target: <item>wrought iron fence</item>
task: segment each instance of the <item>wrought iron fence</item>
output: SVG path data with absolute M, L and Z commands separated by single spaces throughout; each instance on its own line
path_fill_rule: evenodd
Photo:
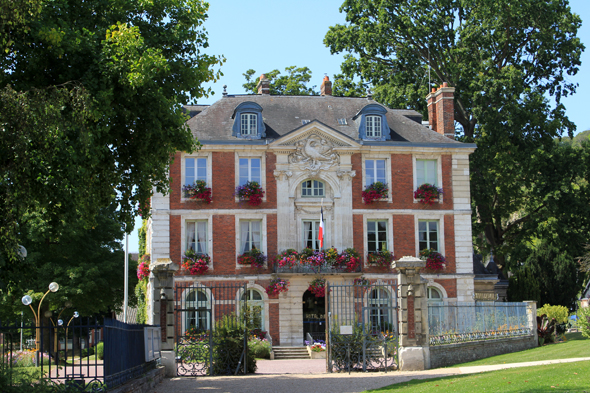
M 532 328 L 528 323 L 526 303 L 513 303 L 503 302 L 484 304 L 479 304 L 457 302 L 453 303 L 429 304 L 428 311 L 430 346 L 449 344 L 461 342 L 487 340 L 532 334 Z
M 305 273 L 320 274 L 331 274 L 354 273 L 358 273 L 362 272 L 362 264 L 358 264 L 358 265 L 354 271 L 348 270 L 346 266 L 332 266 L 325 263 L 318 266 L 307 263 L 303 263 L 290 267 L 286 266 L 280 267 L 276 264 L 273 265 L 273 273 L 295 273 L 300 274 Z
M 328 354 L 328 372 L 336 372 L 367 371 L 374 370 L 386 371 L 398 369 L 398 349 L 397 286 L 390 284 L 379 284 L 361 285 L 346 284 L 342 285 L 328 285 L 326 291 L 328 310 L 328 338 L 327 342 Z
M 104 392 L 121 384 L 155 366 L 155 362 L 145 363 L 143 325 L 130 325 L 107 319 L 73 317 L 58 321 L 49 320 L 50 324 L 43 318 L 38 326 L 31 320 L 13 323 L 0 323 L 0 363 L 7 370 L 11 384 L 18 383 L 19 377 L 29 367 L 34 367 L 37 371 L 34 378 L 39 379 L 43 378 L 53 383 L 56 391 L 63 390 L 85 392 Z M 33 342 L 32 348 L 26 348 L 29 342 Z M 129 337 L 130 332 L 133 338 Z

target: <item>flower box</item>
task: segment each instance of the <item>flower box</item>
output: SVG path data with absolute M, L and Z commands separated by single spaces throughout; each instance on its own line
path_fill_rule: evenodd
M 392 263 L 395 259 L 395 256 L 390 252 L 386 250 L 374 252 L 367 254 L 367 260 L 369 265 L 376 266 L 385 270 L 390 269 Z
M 442 188 L 437 188 L 436 186 L 426 183 L 418 187 L 414 193 L 414 199 L 418 200 L 418 202 L 429 205 L 429 206 L 439 201 L 439 197 L 443 194 Z
M 185 185 L 182 189 L 184 198 L 189 198 L 195 200 L 201 200 L 209 204 L 212 202 L 211 192 L 211 188 L 207 187 L 206 181 L 201 180 L 197 180 L 191 185 Z
M 359 254 L 352 248 L 348 248 L 340 254 L 336 248 L 331 248 L 325 251 L 315 251 L 307 247 L 299 253 L 293 249 L 289 249 L 281 253 L 275 258 L 274 271 L 278 273 L 349 273 L 360 271 L 361 260 Z
M 189 248 L 182 257 L 182 267 L 186 270 L 188 274 L 193 275 L 202 275 L 206 273 L 209 267 L 210 261 L 210 257 L 206 254 L 198 254 L 193 250 Z
M 312 350 L 312 346 L 308 345 L 307 344 L 307 348 L 310 358 L 313 359 L 326 359 L 326 357 L 327 351 L 319 351 L 321 352 L 314 351 Z
M 280 278 L 276 278 L 271 280 L 270 284 L 266 287 L 265 291 L 269 296 L 274 295 L 278 295 L 283 292 L 287 292 L 288 290 L 289 285 L 289 281 Z
M 388 189 L 387 184 L 380 182 L 376 182 L 366 187 L 364 191 L 362 191 L 362 196 L 364 204 L 370 204 L 376 201 L 386 199 L 388 198 Z
M 247 200 L 251 206 L 257 206 L 261 204 L 265 193 L 262 189 L 259 183 L 254 181 L 249 181 L 244 185 L 236 187 L 234 195 L 243 200 Z
M 243 265 L 250 266 L 254 268 L 260 269 L 264 268 L 264 264 L 266 260 L 266 256 L 259 250 L 254 248 L 237 257 L 237 264 Z
M 420 252 L 420 258 L 426 260 L 426 264 L 424 268 L 423 267 L 423 272 L 432 272 L 437 273 L 443 271 L 446 265 L 446 261 L 445 257 L 441 254 L 432 249 L 425 249 Z

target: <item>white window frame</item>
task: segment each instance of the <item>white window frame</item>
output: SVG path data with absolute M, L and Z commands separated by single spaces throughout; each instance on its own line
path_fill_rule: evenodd
M 305 218 L 301 220 L 301 250 L 306 249 L 306 235 L 305 222 L 312 222 L 312 228 L 311 228 L 314 240 L 319 243 L 317 239 L 318 239 L 317 235 L 318 235 L 320 220 L 311 218 Z M 324 244 L 323 250 L 327 249 L 326 244 L 326 234 L 324 233 Z M 326 229 L 326 220 L 324 215 L 324 229 Z
M 199 224 L 205 224 L 205 250 L 204 254 L 209 255 L 209 241 L 208 243 L 209 235 L 209 224 L 208 220 L 205 219 L 201 220 L 185 220 L 185 230 L 186 236 L 184 237 L 185 243 L 185 251 L 189 249 L 188 235 L 189 229 L 189 225 L 194 224 L 195 228 L 195 247 L 194 251 L 198 253 L 197 249 L 198 237 L 197 238 Z
M 182 305 L 183 309 L 187 309 L 190 305 L 187 299 L 190 293 L 199 291 L 204 293 L 207 298 L 206 304 L 206 308 L 211 309 L 211 313 L 206 315 L 208 328 L 214 326 L 214 320 L 215 310 L 213 309 L 212 294 L 207 288 L 202 286 L 191 287 L 186 288 L 182 295 Z M 188 328 L 188 322 L 189 312 L 188 310 L 181 320 L 182 327 L 181 334 L 184 334 Z M 195 319 L 197 319 L 197 312 L 195 309 Z M 198 299 L 193 302 L 198 302 Z
M 300 184 L 300 197 L 303 198 L 326 198 L 326 182 L 321 180 L 315 179 L 305 179 L 307 180 L 303 180 Z M 303 184 L 308 181 L 312 181 L 312 189 L 311 187 L 312 193 L 316 189 L 315 184 L 314 182 L 318 182 L 318 184 L 322 184 L 323 188 L 323 195 L 316 196 L 314 195 L 303 195 Z
M 266 304 L 264 294 L 265 291 L 262 291 L 257 288 L 254 288 L 248 285 L 246 294 L 240 290 L 240 295 L 238 299 L 239 300 L 238 304 L 240 305 L 242 301 L 242 296 L 248 294 L 248 297 L 246 301 L 246 307 L 250 308 L 251 307 L 261 306 L 260 314 L 261 320 L 261 325 L 260 329 L 266 331 Z M 261 300 L 250 300 L 249 297 L 250 291 L 257 292 L 261 296 Z M 238 316 L 241 310 L 238 310 Z
M 441 155 L 429 154 L 421 154 L 412 156 L 413 162 L 413 188 L 412 195 L 413 197 L 413 192 L 422 184 L 418 184 L 418 177 L 417 160 L 436 160 L 437 180 L 437 184 L 435 184 L 436 187 L 441 188 L 443 183 L 442 170 L 442 164 Z M 438 202 L 442 204 L 443 202 L 444 194 L 438 198 Z M 413 203 L 417 203 L 421 200 L 413 198 Z
M 192 158 L 196 159 L 201 158 L 205 158 L 207 161 L 207 168 L 206 166 L 207 174 L 206 181 L 207 187 L 212 188 L 212 195 L 214 191 L 212 185 L 212 157 L 211 152 L 203 152 L 202 150 L 197 154 L 190 154 L 182 153 L 181 158 L 181 193 L 180 198 L 181 202 L 192 201 L 192 199 L 184 197 L 184 193 L 182 192 L 182 188 L 185 184 L 186 174 L 186 158 Z
M 369 114 L 365 116 L 365 137 L 368 139 L 377 139 L 382 137 L 382 122 L 383 120 L 381 115 L 373 115 Z M 371 134 L 373 135 L 369 135 L 369 131 Z M 371 125 L 368 124 L 371 123 Z
M 368 317 L 373 329 L 375 328 L 373 322 L 373 318 L 375 314 L 373 314 L 374 310 L 378 310 L 376 314 L 378 320 L 384 317 L 380 306 L 384 305 L 386 306 L 387 318 L 387 323 L 391 325 L 395 329 L 395 317 L 392 312 L 393 306 L 393 302 L 395 299 L 388 289 L 382 286 L 376 286 L 371 288 L 371 292 L 369 292 L 368 297 L 368 309 L 369 313 Z M 380 291 L 384 291 L 386 295 L 384 299 L 380 297 L 377 299 L 372 298 L 373 291 L 379 291 L 376 293 L 380 294 Z M 378 306 L 374 308 L 373 305 Z
M 419 221 L 438 221 L 438 252 L 444 256 L 445 254 L 444 214 L 431 214 L 427 215 L 423 214 L 419 214 L 414 216 L 415 235 L 415 244 L 416 256 L 419 257 L 420 250 L 419 247 Z
M 386 250 L 388 251 L 390 250 L 389 245 L 389 235 L 390 231 L 389 226 L 389 220 L 385 219 L 368 219 L 366 220 L 366 224 L 367 230 L 365 235 L 366 239 L 366 243 L 367 245 L 365 249 L 366 250 L 368 255 L 369 251 L 369 237 L 368 239 L 369 231 L 369 223 L 372 222 L 376 223 L 376 234 L 378 238 L 378 236 L 379 230 L 377 224 L 377 223 L 381 222 L 385 222 L 385 230 L 386 242 L 385 240 Z M 378 239 L 376 243 L 378 247 L 378 243 L 379 245 Z
M 260 159 L 260 185 L 263 191 L 265 191 L 262 201 L 265 202 L 267 201 L 266 174 L 266 156 L 265 151 L 255 152 L 257 151 L 236 151 L 234 155 L 235 157 L 235 187 L 238 187 L 240 184 L 240 176 L 239 172 L 240 166 L 240 159 L 251 159 L 253 158 Z M 240 202 L 240 198 L 236 196 L 235 198 L 235 202 Z
M 390 253 L 394 254 L 394 241 L 393 224 L 393 220 L 389 217 L 385 218 L 382 212 L 378 212 L 374 213 L 368 213 L 363 215 L 363 238 L 365 254 L 366 254 L 368 254 L 368 230 L 367 221 L 387 221 L 386 229 L 387 227 L 387 249 Z M 371 266 L 368 261 L 365 255 L 363 259 L 365 260 L 365 267 Z
M 257 127 L 258 117 L 257 113 L 249 112 L 245 112 L 240 114 L 240 135 L 244 136 L 248 136 L 257 135 L 258 133 Z M 252 124 L 252 119 L 253 121 L 254 124 Z
M 209 269 L 210 271 L 214 270 L 213 236 L 212 214 L 206 214 L 201 212 L 197 210 L 195 213 L 184 215 L 181 216 L 181 256 L 187 251 L 187 222 L 207 221 L 207 254 L 210 258 Z
M 262 165 L 261 158 L 255 157 L 238 157 L 238 185 L 244 185 L 249 182 L 254 181 L 261 183 L 262 175 Z M 253 160 L 259 160 L 259 168 L 260 172 L 259 179 L 253 180 L 252 170 L 253 166 Z M 242 159 L 247 161 L 247 175 L 244 182 L 240 173 L 242 167 L 241 163 Z
M 366 160 L 385 160 L 385 179 L 388 189 L 388 197 L 380 199 L 382 201 L 392 202 L 392 185 L 391 162 L 391 154 L 387 153 L 366 153 L 368 154 L 363 154 L 362 161 L 363 191 L 369 185 L 365 183 L 367 178 L 366 175 L 367 171 L 366 164 Z
M 237 263 L 237 256 L 242 255 L 241 244 L 241 227 L 240 223 L 243 221 L 261 221 L 261 231 L 260 250 L 268 257 L 267 246 L 267 219 L 266 214 L 259 214 L 237 213 L 235 216 L 235 227 L 236 239 L 235 248 L 236 252 L 235 257 L 235 265 L 237 269 L 248 268 L 250 267 L 248 266 L 241 265 Z M 265 261 L 264 268 L 268 267 L 268 259 Z

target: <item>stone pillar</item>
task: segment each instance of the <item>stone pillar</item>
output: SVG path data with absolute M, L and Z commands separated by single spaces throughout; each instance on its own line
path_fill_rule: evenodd
M 525 304 L 526 302 L 527 316 L 528 326 L 526 327 L 530 328 L 534 336 L 534 343 L 538 343 L 537 320 L 536 321 L 537 311 L 536 313 L 537 306 L 536 301 L 524 301 Z
M 430 365 L 429 356 L 428 315 L 426 285 L 426 281 L 420 277 L 420 271 L 425 265 L 425 261 L 411 256 L 406 256 L 392 263 L 392 267 L 398 271 L 398 298 L 399 332 L 399 354 L 400 370 L 405 371 L 414 371 L 427 369 Z
M 166 376 L 176 376 L 176 369 L 174 347 L 174 331 L 175 327 L 174 308 L 174 275 L 179 266 L 167 258 L 159 258 L 149 266 L 154 276 L 153 297 L 154 301 L 153 310 L 154 315 L 153 318 L 154 322 L 159 322 L 161 330 L 161 345 L 162 363 L 166 368 Z

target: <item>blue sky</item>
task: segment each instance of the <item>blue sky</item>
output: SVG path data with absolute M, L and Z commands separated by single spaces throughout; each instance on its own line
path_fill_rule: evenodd
M 325 0 L 321 1 L 301 0 L 296 1 L 274 0 L 251 1 L 225 0 L 210 0 L 209 16 L 204 25 L 209 35 L 209 48 L 205 51 L 209 54 L 224 55 L 227 61 L 221 68 L 223 75 L 217 83 L 210 84 L 215 94 L 198 100 L 198 104 L 211 104 L 222 97 L 223 85 L 227 85 L 227 91 L 231 94 L 245 94 L 242 84 L 246 81 L 242 74 L 249 69 L 254 69 L 257 75 L 275 69 L 283 70 L 288 66 L 310 67 L 313 75 L 311 85 L 319 86 L 325 73 L 333 80 L 333 75 L 340 72 L 340 65 L 343 59 L 343 55 L 332 55 L 322 42 L 329 26 L 345 23 L 345 15 L 338 12 L 343 0 Z M 590 117 L 586 113 L 585 102 L 590 96 L 590 2 L 586 0 L 570 0 L 571 10 L 581 16 L 583 23 L 578 35 L 587 48 L 582 57 L 582 65 L 578 74 L 569 79 L 579 84 L 577 94 L 563 99 L 567 114 L 577 127 L 578 132 L 590 129 Z M 129 241 L 130 252 L 138 252 L 137 228 L 142 224 L 139 218 Z

